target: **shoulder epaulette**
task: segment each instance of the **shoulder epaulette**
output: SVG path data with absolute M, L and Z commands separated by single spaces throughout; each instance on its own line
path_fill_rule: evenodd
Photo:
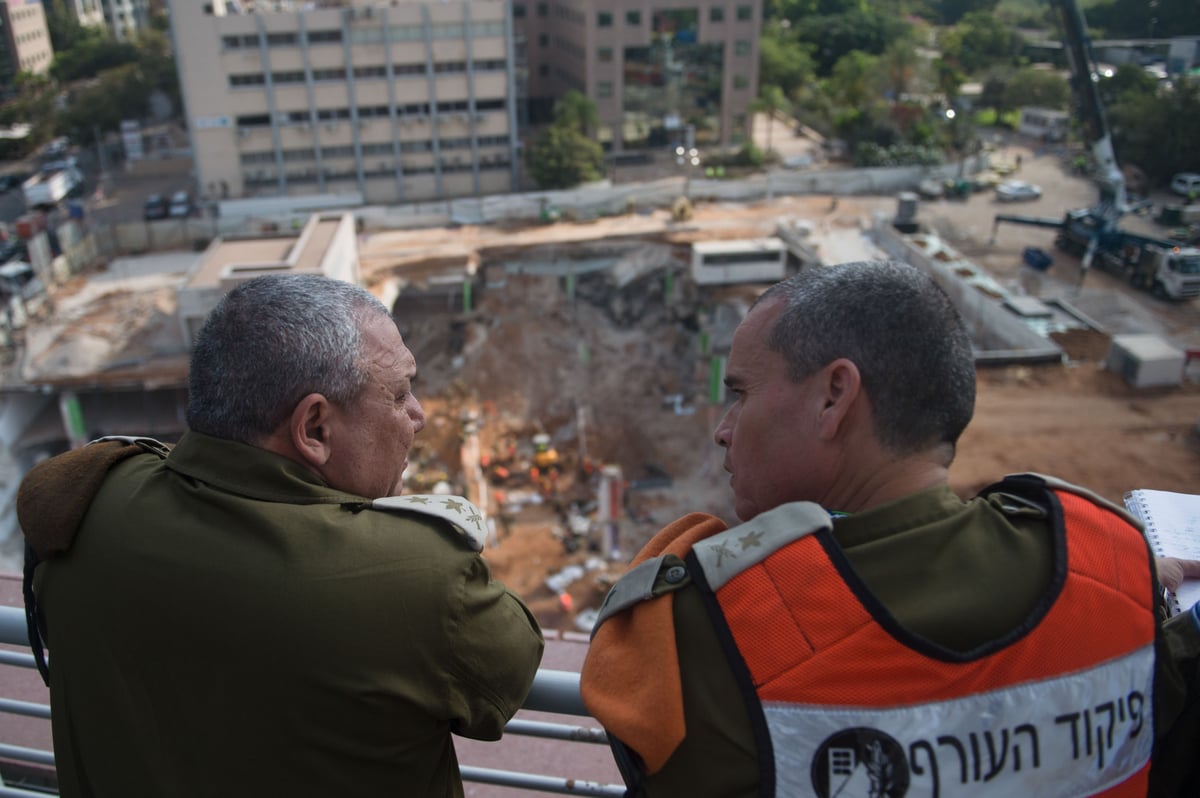
M 737 574 L 758 563 L 793 541 L 818 531 L 833 529 L 830 514 L 818 504 L 811 502 L 791 502 L 762 513 L 748 521 L 697 543 L 692 549 L 704 570 L 709 585 L 714 592 Z
M 459 496 L 433 495 L 407 495 L 376 499 L 371 504 L 371 508 L 389 512 L 400 512 L 417 513 L 433 516 L 448 522 L 452 525 L 476 552 L 481 552 L 488 534 L 481 511 L 471 501 Z

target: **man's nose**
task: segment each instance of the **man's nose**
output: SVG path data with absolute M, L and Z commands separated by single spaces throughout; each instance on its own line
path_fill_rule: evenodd
M 731 420 L 731 411 L 726 411 L 714 432 L 714 440 L 717 445 L 723 448 L 727 448 L 730 442 L 732 425 Z
M 425 425 L 426 419 L 422 406 L 416 396 L 412 395 L 408 413 L 414 424 L 414 432 L 420 432 Z

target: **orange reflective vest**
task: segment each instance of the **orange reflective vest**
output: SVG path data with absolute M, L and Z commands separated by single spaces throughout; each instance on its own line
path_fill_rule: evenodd
M 859 581 L 814 504 L 785 505 L 693 546 L 689 568 L 715 600 L 708 602 L 748 701 L 758 746 L 764 795 L 900 798 L 904 796 L 1145 796 L 1154 734 L 1152 726 L 1155 620 L 1153 566 L 1145 539 L 1122 511 L 1077 487 L 1028 474 L 992 486 L 1009 501 L 1024 502 L 1047 513 L 1054 538 L 1056 570 L 1044 599 L 1020 629 L 975 651 L 959 654 L 903 629 Z

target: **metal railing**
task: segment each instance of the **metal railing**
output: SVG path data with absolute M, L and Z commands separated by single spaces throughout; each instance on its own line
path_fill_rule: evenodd
M 623 796 L 624 786 L 527 772 L 462 765 L 460 769 L 464 781 L 556 794 L 592 796 Z M 578 717 L 590 717 L 580 698 L 578 673 L 540 668 L 522 709 Z M 516 718 L 506 725 L 505 734 L 574 743 L 607 745 L 607 737 L 601 728 Z M 0 607 L 0 644 L 28 647 L 25 614 L 21 608 Z M 43 768 L 54 768 L 54 752 L 12 745 L 0 741 L 0 759 Z M 48 705 L 0 697 L 0 713 L 50 720 L 50 709 Z M 0 649 L 0 665 L 36 669 L 32 653 Z M 0 779 L 0 798 L 32 798 L 55 794 L 50 790 L 20 788 L 4 784 Z

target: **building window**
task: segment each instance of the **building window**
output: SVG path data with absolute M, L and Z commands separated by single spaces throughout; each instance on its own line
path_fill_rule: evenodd
M 746 40 L 736 40 L 734 46 L 734 51 L 736 56 L 748 56 L 751 52 L 751 43 Z
M 548 3 L 544 2 L 539 2 L 537 5 L 537 17 L 546 17 L 548 14 Z
M 515 3 L 513 6 L 513 15 L 515 19 L 521 19 L 525 18 L 525 5 L 522 3 Z
M 611 27 L 613 23 L 613 15 L 609 12 L 598 12 L 597 17 L 597 23 L 598 27 Z
M 722 23 L 724 20 L 724 8 L 721 6 L 712 6 L 710 9 L 709 18 L 711 23 Z
M 596 85 L 597 98 L 611 98 L 613 95 L 613 81 L 598 81 Z
M 541 64 L 538 68 L 538 75 L 541 77 L 549 77 L 549 66 L 546 64 Z
M 542 33 L 538 35 L 538 43 L 540 47 L 544 48 L 549 45 L 549 38 L 548 34 Z
M 736 16 L 738 21 L 750 21 L 753 17 L 753 6 L 749 5 L 737 5 Z
M 611 63 L 613 60 L 613 48 L 609 47 L 600 47 L 597 51 L 597 58 L 600 63 Z
M 630 26 L 641 26 L 641 12 L 636 10 L 626 11 L 626 23 Z
M 737 74 L 733 76 L 733 88 L 741 90 L 748 88 L 749 83 L 747 78 L 743 75 Z

